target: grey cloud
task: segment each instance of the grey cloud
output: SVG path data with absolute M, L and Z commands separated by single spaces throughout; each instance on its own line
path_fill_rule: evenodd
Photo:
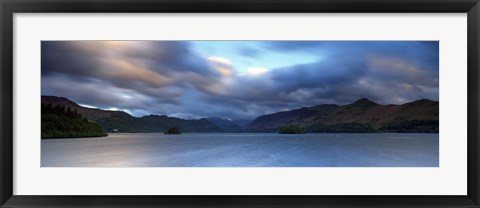
M 438 42 L 297 42 L 293 41 L 265 42 L 263 53 L 268 53 L 268 50 L 283 51 L 301 51 L 302 53 L 321 54 L 324 58 L 312 63 L 300 64 L 274 69 L 256 76 L 236 74 L 232 64 L 219 60 L 210 60 L 191 51 L 189 41 L 139 41 L 134 44 L 87 42 L 54 42 L 42 42 L 42 94 L 47 94 L 67 97 L 78 102 L 103 108 L 115 107 L 133 112 L 173 115 L 181 115 L 188 117 L 217 116 L 235 118 L 254 118 L 260 115 L 290 109 L 327 103 L 346 104 L 365 97 L 384 104 L 405 102 L 423 98 L 438 100 Z M 261 54 L 243 49 L 253 57 Z M 125 98 L 121 95 L 134 97 L 131 99 Z

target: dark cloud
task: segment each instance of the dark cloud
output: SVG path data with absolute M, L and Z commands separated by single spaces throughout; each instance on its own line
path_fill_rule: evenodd
M 438 100 L 438 63 L 438 41 L 339 41 L 313 42 L 309 41 L 291 42 L 279 41 L 281 42 L 264 42 L 266 48 L 284 51 L 297 51 L 323 54 L 327 58 L 315 63 L 297 65 L 277 70 L 272 70 L 274 79 L 278 81 L 278 89 L 283 89 L 286 93 L 304 90 L 308 90 L 308 94 L 312 99 L 319 98 L 329 98 L 340 104 L 351 102 L 360 97 L 367 97 L 383 103 L 398 103 L 423 98 Z
M 287 51 L 298 50 L 306 51 L 307 50 L 311 50 L 315 51 L 319 50 L 322 46 L 326 44 L 326 42 L 318 41 L 265 41 L 264 44 L 265 48 L 273 50 Z M 342 44 L 342 42 L 336 42 L 336 44 Z
M 279 83 L 279 87 L 285 91 L 290 92 L 300 89 L 311 88 L 330 88 L 334 85 L 342 85 L 350 83 L 354 80 L 364 75 L 368 69 L 365 62 L 356 57 L 339 57 L 342 61 L 337 61 L 337 59 L 330 59 L 308 64 L 302 64 L 280 69 L 275 70 L 273 74 L 273 79 Z
M 304 53 L 321 57 L 315 62 L 262 70 L 255 74 L 236 72 L 234 64 L 227 59 L 219 57 L 203 57 L 192 50 L 192 45 L 187 41 L 43 41 L 42 46 L 42 94 L 67 97 L 79 103 L 104 108 L 115 108 L 139 115 L 152 113 L 191 118 L 216 116 L 234 118 L 254 118 L 262 114 L 327 103 L 346 104 L 363 97 L 385 104 L 394 103 L 398 104 L 422 98 L 438 100 L 438 41 L 326 41 L 322 42 L 310 41 L 272 41 L 260 42 L 264 48 L 260 50 L 250 47 L 238 48 L 240 54 L 258 59 L 264 53 Z
M 213 69 L 207 60 L 194 54 L 189 50 L 187 42 L 170 41 L 140 42 L 122 42 L 114 43 L 95 41 L 43 41 L 42 46 L 42 77 L 48 77 L 56 74 L 66 76 L 74 81 L 89 82 L 96 80 L 109 84 L 122 89 L 132 89 L 138 93 L 150 96 L 161 97 L 170 97 L 176 93 L 166 93 L 159 89 L 173 85 L 183 86 L 194 85 L 198 88 L 204 88 L 210 84 L 212 79 L 217 79 L 221 77 L 221 73 Z

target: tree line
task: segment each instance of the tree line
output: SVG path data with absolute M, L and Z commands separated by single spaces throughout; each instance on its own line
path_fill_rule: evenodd
M 78 113 L 76 109 L 72 110 L 70 107 L 66 108 L 59 105 L 53 106 L 49 103 L 41 106 L 41 138 L 64 138 L 87 137 L 94 137 L 107 136 L 107 134 L 100 126 L 93 122 L 88 121 L 87 119 L 82 117 L 82 115 Z

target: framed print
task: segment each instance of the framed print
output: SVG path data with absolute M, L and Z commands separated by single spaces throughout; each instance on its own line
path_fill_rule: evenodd
M 2 20 L 1 89 L 1 207 L 105 207 L 172 207 L 359 207 L 363 206 L 402 207 L 430 206 L 479 207 L 478 152 L 479 8 L 478 1 L 337 1 L 207 1 L 47 1 L 1 1 Z

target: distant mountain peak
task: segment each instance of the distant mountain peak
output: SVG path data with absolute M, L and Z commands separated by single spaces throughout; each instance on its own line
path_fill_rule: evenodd
M 46 95 L 42 95 L 41 98 L 42 104 L 43 102 L 50 103 L 55 103 L 63 105 L 67 104 L 75 106 L 79 106 L 78 104 L 73 101 L 69 99 L 64 97 L 54 96 Z
M 151 115 L 146 115 L 142 117 L 144 118 L 168 118 L 168 116 L 164 115 L 150 114 Z
M 417 100 L 407 103 L 400 105 L 404 107 L 408 107 L 423 106 L 434 105 L 438 105 L 439 102 L 437 101 L 435 101 L 427 99 L 419 99 L 421 100 Z
M 354 102 L 355 103 L 366 103 L 364 102 L 374 103 L 374 102 L 367 98 L 361 98 Z
M 219 117 L 209 117 L 205 119 L 212 120 L 220 120 L 231 121 L 233 120 L 229 118 Z
M 431 103 L 436 102 L 438 101 L 434 101 L 429 99 L 421 99 L 411 102 L 414 103 Z
M 378 105 L 378 104 L 366 98 L 362 98 L 358 100 L 351 104 L 353 106 L 367 106 Z

